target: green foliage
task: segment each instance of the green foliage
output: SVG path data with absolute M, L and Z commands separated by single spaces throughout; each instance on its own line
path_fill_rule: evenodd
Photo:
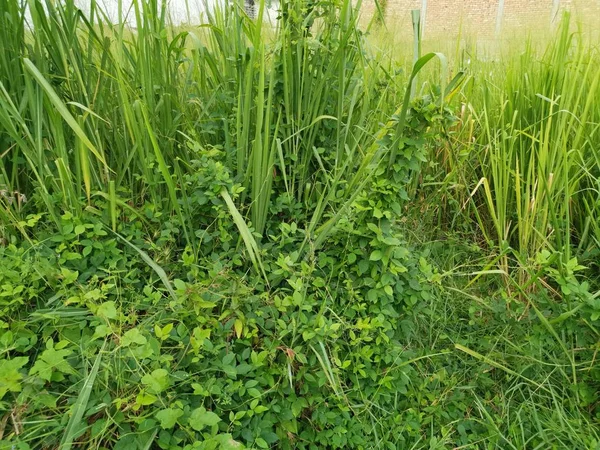
M 164 1 L 133 1 L 134 29 L 110 21 L 94 1 L 85 14 L 73 2 L 27 1 L 34 33 L 26 27 L 26 3 L 10 0 L 0 3 L 0 448 L 198 449 L 437 448 L 596 448 L 600 440 L 600 375 L 597 365 L 600 307 L 592 257 L 597 249 L 594 221 L 598 179 L 594 103 L 598 77 L 586 63 L 587 48 L 571 53 L 571 38 L 564 34 L 533 73 L 544 75 L 535 87 L 523 81 L 529 66 L 505 79 L 505 93 L 492 100 L 493 79 L 481 84 L 484 109 L 479 111 L 477 73 L 462 85 L 462 71 L 447 84 L 447 61 L 440 53 L 427 53 L 404 76 L 395 61 L 375 54 L 351 1 L 282 1 L 275 26 L 267 26 L 261 1 L 257 21 L 249 20 L 234 1 L 210 11 L 206 27 L 172 27 Z M 456 217 L 432 234 L 432 216 L 444 210 L 431 186 L 447 195 L 457 186 L 468 186 L 452 202 Z M 441 61 L 415 98 L 416 79 L 434 58 Z M 468 115 L 456 116 L 452 99 L 472 95 Z M 527 210 L 531 193 L 541 193 L 536 201 L 546 205 Z M 567 88 L 572 77 L 580 81 L 579 90 Z M 573 110 L 563 116 L 562 100 Z M 472 233 L 475 222 L 484 239 Z
M 26 443 L 32 447 L 57 445 L 66 424 L 55 418 L 81 404 L 86 406 L 72 434 L 73 445 L 110 445 L 141 449 L 150 438 L 159 449 L 192 448 L 192 442 L 203 442 L 203 448 L 306 448 L 315 447 L 364 448 L 420 445 L 425 435 L 427 445 L 470 445 L 483 439 L 498 447 L 523 441 L 546 442 L 543 433 L 564 433 L 553 429 L 557 407 L 567 418 L 580 408 L 589 408 L 590 416 L 577 424 L 567 419 L 577 430 L 578 448 L 591 445 L 598 436 L 589 421 L 593 420 L 598 379 L 595 367 L 583 365 L 574 388 L 576 403 L 563 403 L 565 354 L 554 350 L 554 339 L 532 311 L 524 321 L 507 312 L 506 299 L 492 297 L 484 300 L 490 307 L 483 310 L 449 300 L 454 293 L 435 286 L 441 279 L 425 258 L 408 245 L 390 215 L 399 198 L 393 186 L 385 192 L 376 178 L 367 193 L 380 189 L 382 201 L 371 204 L 372 195 L 360 197 L 320 253 L 294 264 L 284 248 L 296 248 L 303 236 L 295 226 L 282 227 L 283 245 L 267 259 L 270 277 L 286 279 L 277 289 L 265 293 L 260 277 L 246 277 L 244 268 L 225 267 L 216 259 L 162 261 L 177 291 L 177 302 L 140 255 L 121 243 L 113 257 L 127 272 L 144 274 L 124 284 L 110 272 L 99 274 L 91 287 L 81 274 L 45 291 L 39 302 L 21 310 L 25 320 L 8 321 L 0 337 L 7 356 L 2 361 L 6 390 L 1 405 L 7 413 L 16 408 L 25 420 L 5 429 L 5 442 Z M 569 315 L 546 295 L 532 298 L 552 326 L 562 325 L 564 345 L 569 345 L 570 334 L 578 341 L 580 361 L 592 361 L 595 340 L 579 326 L 581 319 L 597 323 L 572 294 L 569 307 L 579 310 Z M 486 371 L 479 369 L 480 360 L 452 351 L 457 342 L 481 356 Z M 34 247 L 24 254 L 30 265 L 44 267 Z M 575 286 L 576 263 L 566 267 L 565 282 Z M 42 306 L 61 291 L 60 305 L 48 310 Z M 523 414 L 531 407 L 540 423 L 533 426 Z M 100 370 L 90 384 L 88 372 L 96 359 Z M 91 387 L 86 403 L 79 400 L 82 385 Z M 54 266 L 50 274 L 60 279 L 65 267 Z M 6 249 L 3 260 L 24 252 Z M 536 361 L 542 353 L 549 367 Z M 506 414 L 503 424 L 491 418 Z M 503 384 L 514 390 L 508 397 Z
M 0 400 L 8 392 L 21 392 L 21 381 L 23 377 L 22 373 L 19 371 L 28 361 L 28 357 L 17 357 L 10 360 L 6 359 L 0 362 L 1 374 L 2 372 L 1 380 L 2 386 L 0 389 Z M 3 335 L 4 341 L 10 339 L 10 335 L 5 337 L 6 333 Z
M 46 348 L 41 354 L 29 372 L 29 375 L 36 375 L 46 381 L 57 380 L 59 381 L 64 378 L 64 374 L 73 374 L 74 372 L 73 368 L 65 359 L 65 357 L 71 354 L 72 350 L 63 348 L 68 345 L 68 341 L 61 341 L 54 346 L 54 344 L 50 338 L 46 343 Z
M 528 39 L 524 45 L 498 53 L 492 61 L 469 60 L 468 76 L 458 95 L 462 103 L 461 122 L 451 129 L 452 138 L 437 155 L 435 181 L 431 183 L 454 203 L 446 208 L 454 215 L 451 221 L 476 224 L 488 246 L 506 254 L 497 263 L 507 274 L 515 265 L 519 266 L 519 283 L 526 284 L 528 269 L 541 251 L 560 251 L 565 262 L 576 256 L 594 259 L 598 249 L 598 199 L 599 161 L 597 157 L 598 139 L 597 127 L 600 117 L 597 99 L 600 94 L 599 60 L 595 42 L 584 33 L 574 32 L 570 15 L 566 13 L 549 42 L 543 42 L 541 52 L 534 39 Z

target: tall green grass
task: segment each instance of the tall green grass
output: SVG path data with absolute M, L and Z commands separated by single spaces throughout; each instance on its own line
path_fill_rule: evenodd
M 114 228 L 126 204 L 135 209 L 149 203 L 164 215 L 178 217 L 186 244 L 196 247 L 195 231 L 204 224 L 194 223 L 185 176 L 193 172 L 194 160 L 214 150 L 225 153 L 225 163 L 241 187 L 237 208 L 261 241 L 274 200 L 303 207 L 307 234 L 305 244 L 322 242 L 353 198 L 362 190 L 379 161 L 395 157 L 393 148 L 400 140 L 403 119 L 409 107 L 406 80 L 392 74 L 390 60 L 376 60 L 369 52 L 358 24 L 358 9 L 349 2 L 325 3 L 281 2 L 281 18 L 272 27 L 264 21 L 265 3 L 260 4 L 257 21 L 250 20 L 236 2 L 209 9 L 207 25 L 179 28 L 172 25 L 164 1 L 133 2 L 134 30 L 124 23 L 112 23 L 95 1 L 84 15 L 71 0 L 62 4 L 41 0 L 29 1 L 32 31 L 25 24 L 26 4 L 13 0 L 0 5 L 3 37 L 0 52 L 5 60 L 0 80 L 0 147 L 6 149 L 0 162 L 0 185 L 10 196 L 24 194 L 32 203 L 2 201 L 3 222 L 26 233 L 19 223 L 41 201 L 47 214 L 58 224 L 60 215 L 66 211 L 78 214 L 84 208 L 95 210 L 95 200 L 109 198 L 111 211 L 95 211 Z M 381 137 L 393 130 L 398 134 L 392 146 L 382 144 Z M 418 62 L 411 80 L 432 55 Z
M 588 256 L 597 251 L 600 240 L 598 224 L 600 220 L 600 168 L 598 159 L 600 116 L 599 102 L 600 94 L 600 56 L 593 40 L 581 29 L 573 28 L 569 14 L 565 15 L 554 35 L 545 43 L 531 38 L 523 45 L 501 48 L 491 59 L 483 60 L 472 54 L 464 65 L 468 75 L 460 97 L 462 104 L 461 120 L 449 135 L 450 139 L 431 156 L 438 162 L 434 185 L 442 188 L 437 192 L 454 203 L 445 209 L 452 214 L 443 219 L 450 227 L 474 221 L 488 246 L 498 251 L 500 268 L 509 274 L 516 265 L 522 283 L 528 277 L 526 267 L 535 266 L 536 257 L 543 251 L 559 253 L 563 264 L 575 256 Z

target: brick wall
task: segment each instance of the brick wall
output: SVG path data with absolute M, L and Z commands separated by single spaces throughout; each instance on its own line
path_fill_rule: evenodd
M 461 28 L 465 32 L 488 35 L 494 33 L 497 19 L 499 0 L 427 0 L 427 6 L 425 22 L 425 36 L 456 35 Z M 536 27 L 546 27 L 551 24 L 553 13 L 553 0 L 504 0 L 504 7 L 501 24 L 503 33 L 517 33 Z M 386 15 L 386 22 L 393 25 L 401 32 L 405 31 L 409 33 L 411 28 L 410 9 L 421 9 L 422 0 L 387 0 Z M 575 17 L 598 28 L 600 23 L 600 0 L 559 0 L 559 11 L 566 9 L 571 10 Z M 364 18 L 371 18 L 375 12 L 374 0 L 363 0 L 362 14 Z

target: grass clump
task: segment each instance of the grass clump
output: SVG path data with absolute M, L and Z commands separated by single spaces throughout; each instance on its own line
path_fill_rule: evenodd
M 111 21 L 94 2 L 85 14 L 71 2 L 29 1 L 30 26 L 25 3 L 11 0 L 0 4 L 0 354 L 0 448 L 192 449 L 279 448 L 595 448 L 599 442 L 598 304 L 597 281 L 585 267 L 598 247 L 592 220 L 582 219 L 595 202 L 594 115 L 595 84 L 571 92 L 567 80 L 594 80 L 589 47 L 576 46 L 566 24 L 544 57 L 561 67 L 535 66 L 537 85 L 530 85 L 526 60 L 518 63 L 524 75 L 494 79 L 466 69 L 450 80 L 445 56 L 430 52 L 402 71 L 396 58 L 373 50 L 378 44 L 358 26 L 358 9 L 349 2 L 281 2 L 278 21 L 267 27 L 263 2 L 253 22 L 236 3 L 214 8 L 204 26 L 173 26 L 163 2 L 132 2 L 136 29 Z M 553 172 L 563 185 L 539 184 Z M 536 210 L 522 206 L 536 189 Z M 557 105 L 560 99 L 570 102 L 568 114 Z M 428 82 L 416 87 L 416 74 Z

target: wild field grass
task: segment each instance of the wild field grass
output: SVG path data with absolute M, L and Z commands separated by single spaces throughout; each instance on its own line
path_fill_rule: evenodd
M 379 23 L 364 24 L 351 1 L 282 1 L 278 21 L 268 24 L 263 2 L 254 21 L 236 3 L 210 10 L 206 25 L 173 25 L 167 7 L 159 0 L 133 1 L 134 26 L 112 21 L 95 1 L 84 14 L 71 0 L 0 1 L 0 449 L 66 449 L 407 448 L 600 449 L 600 372 L 598 368 L 600 297 L 597 260 L 600 235 L 600 69 L 597 40 L 585 27 L 575 27 L 567 14 L 553 33 L 518 43 L 507 42 L 483 53 L 477 41 L 424 41 L 417 56 L 411 43 L 399 48 Z

